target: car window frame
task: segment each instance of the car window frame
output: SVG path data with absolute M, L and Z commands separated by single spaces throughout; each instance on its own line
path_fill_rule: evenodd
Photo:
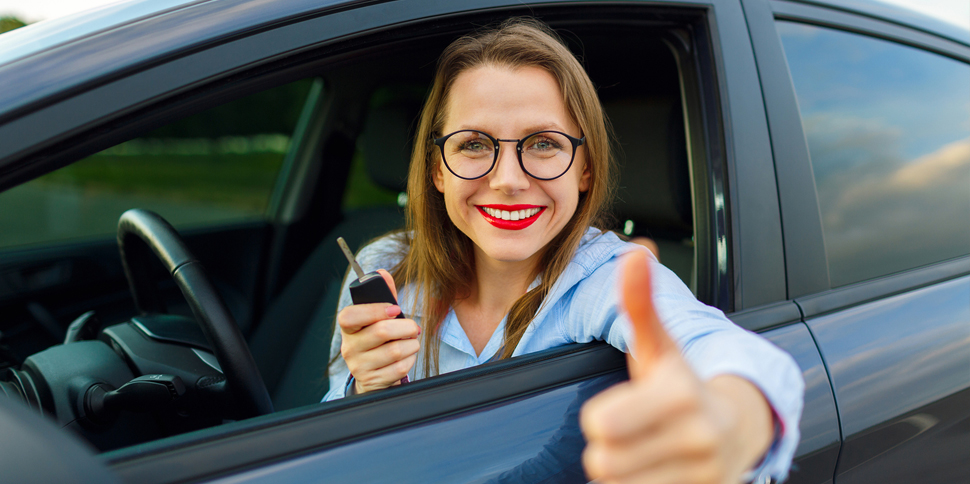
M 970 47 L 947 38 L 875 18 L 825 7 L 778 0 L 743 0 L 755 50 L 771 133 L 784 229 L 786 268 L 788 279 L 788 298 L 795 301 L 806 318 L 822 313 L 853 306 L 881 297 L 970 274 L 970 255 L 913 268 L 836 288 L 830 284 L 817 194 L 808 147 L 802 124 L 796 96 L 779 34 L 776 28 L 776 21 L 791 21 L 860 34 L 909 46 L 970 64 Z

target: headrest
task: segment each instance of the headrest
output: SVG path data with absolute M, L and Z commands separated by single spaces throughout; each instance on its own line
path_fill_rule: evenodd
M 367 171 L 372 180 L 381 187 L 391 190 L 401 192 L 405 191 L 409 164 L 418 118 L 423 104 L 426 87 L 422 86 L 396 86 L 378 89 L 371 98 L 370 106 L 359 141 L 359 148 L 363 154 Z
M 618 167 L 618 190 L 614 210 L 621 228 L 627 219 L 634 222 L 634 234 L 675 239 L 689 237 L 693 232 L 691 192 L 682 110 L 678 99 L 666 97 L 617 98 L 602 104 L 617 136 L 614 152 Z
M 634 221 L 634 234 L 676 239 L 692 236 L 693 230 L 691 191 L 682 109 L 678 99 L 667 97 L 625 97 L 604 102 L 604 108 L 617 136 L 614 152 L 618 168 L 618 190 L 614 211 L 621 226 L 627 220 Z M 359 142 L 368 174 L 376 184 L 387 189 L 400 192 L 405 191 L 409 163 L 418 119 L 425 95 L 425 86 L 396 86 L 377 89 L 373 95 Z

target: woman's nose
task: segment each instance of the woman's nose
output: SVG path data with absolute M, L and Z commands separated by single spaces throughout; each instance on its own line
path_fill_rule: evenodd
M 519 163 L 514 147 L 501 147 L 496 165 L 489 174 L 489 184 L 490 188 L 501 191 L 510 195 L 518 191 L 527 189 L 530 185 L 530 180 L 528 176 L 522 169 Z

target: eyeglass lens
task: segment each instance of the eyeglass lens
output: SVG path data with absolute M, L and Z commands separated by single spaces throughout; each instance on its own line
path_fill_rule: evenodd
M 483 132 L 467 130 L 457 132 L 447 138 L 443 146 L 443 156 L 448 167 L 458 176 L 464 178 L 475 178 L 485 175 L 492 167 L 497 158 L 495 141 Z M 546 131 L 533 134 L 522 141 L 520 159 L 523 167 L 528 174 L 534 177 L 545 179 L 555 178 L 563 174 L 570 166 L 574 151 L 572 143 L 567 137 L 557 132 Z

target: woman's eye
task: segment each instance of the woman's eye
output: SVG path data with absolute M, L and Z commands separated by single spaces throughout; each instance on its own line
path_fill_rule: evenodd
M 562 146 L 555 141 L 549 138 L 536 138 L 538 139 L 530 140 L 529 144 L 525 149 L 532 151 L 540 151 L 542 152 L 562 150 Z
M 489 150 L 488 145 L 484 142 L 480 140 L 471 140 L 462 143 L 459 147 L 460 151 L 465 152 L 480 153 Z

